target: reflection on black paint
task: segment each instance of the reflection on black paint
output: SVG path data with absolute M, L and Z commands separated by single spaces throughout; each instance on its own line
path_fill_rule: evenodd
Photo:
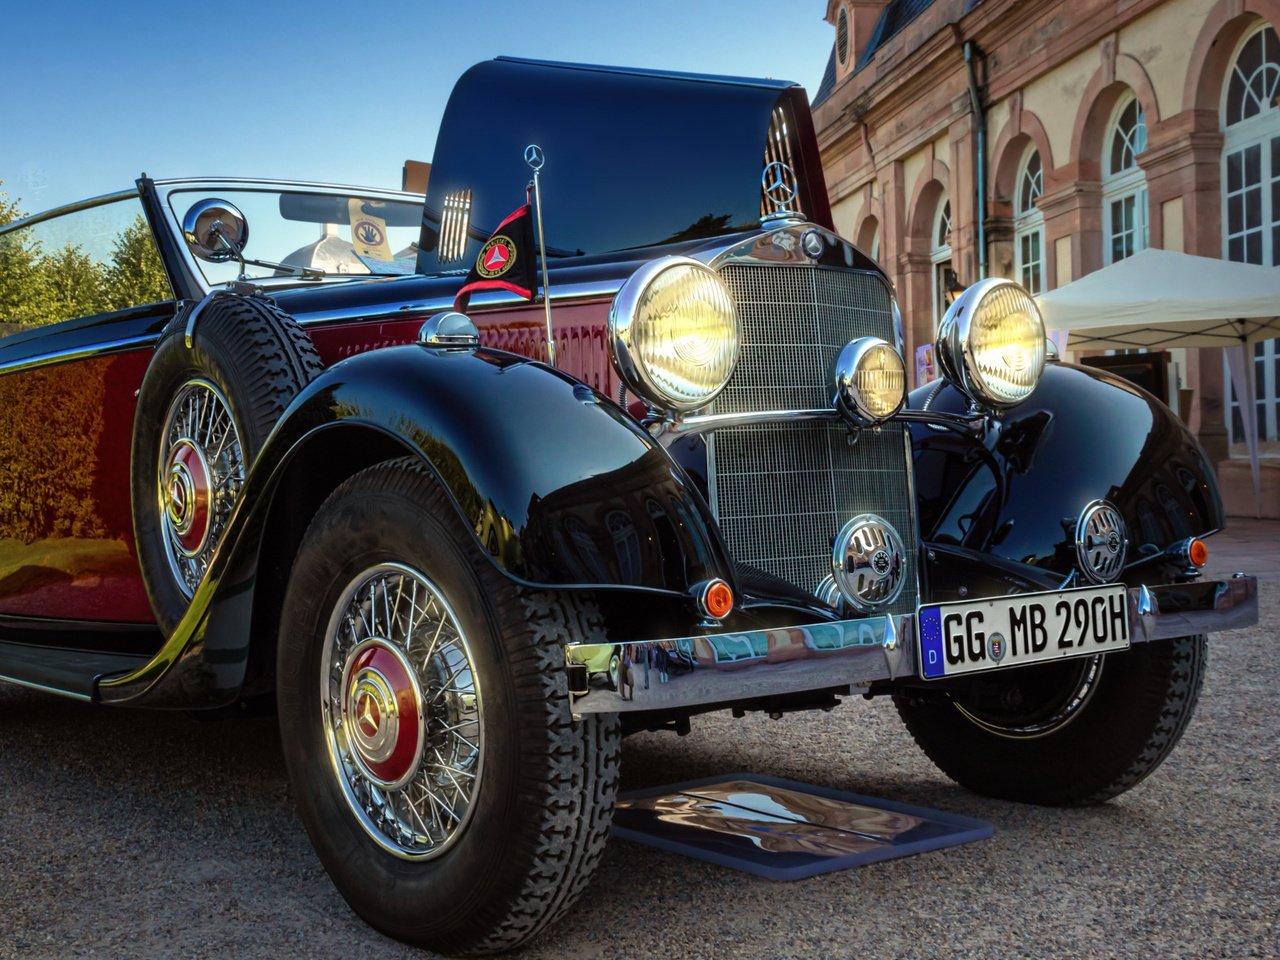
M 1223 526 L 1222 509 L 1214 475 L 1195 438 L 1161 401 L 1106 373 L 1055 362 L 1047 367 L 1041 384 L 1025 403 L 1002 414 L 983 444 L 953 431 L 939 432 L 917 424 L 912 429 L 921 529 L 925 540 L 952 544 L 1066 575 L 1074 563 L 1074 527 L 1081 510 L 1092 500 L 1105 498 L 1118 505 L 1130 529 L 1130 562 L 1155 553 L 1187 536 L 1203 534 Z M 954 388 L 946 387 L 932 403 L 931 408 L 961 414 L 967 404 Z M 912 405 L 918 407 L 933 385 L 913 394 Z

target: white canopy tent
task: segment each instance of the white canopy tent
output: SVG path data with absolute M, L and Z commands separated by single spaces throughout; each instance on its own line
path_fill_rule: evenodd
M 1280 336 L 1280 268 L 1258 266 L 1161 250 L 1148 249 L 1036 298 L 1049 331 L 1068 331 L 1067 349 L 1157 349 L 1222 346 L 1226 353 L 1235 396 L 1249 401 L 1255 396 L 1254 369 L 1246 348 L 1251 343 Z M 1261 503 L 1255 404 L 1242 401 L 1240 408 L 1249 453 L 1256 505 Z

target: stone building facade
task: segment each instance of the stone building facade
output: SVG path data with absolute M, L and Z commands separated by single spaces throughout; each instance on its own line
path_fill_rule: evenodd
M 824 13 L 836 32 L 828 69 L 814 100 L 815 120 L 837 228 L 878 259 L 895 281 L 905 319 L 909 366 L 917 345 L 930 343 L 951 292 L 985 275 L 1016 277 L 1035 292 L 1057 287 L 1147 246 L 1280 266 L 1280 0 L 829 0 Z M 1173 350 L 1168 401 L 1184 415 L 1216 463 L 1230 511 L 1253 513 L 1241 424 L 1227 384 L 1221 350 Z M 1257 413 L 1264 454 L 1280 455 L 1280 353 L 1274 340 L 1256 348 Z M 1265 510 L 1280 517 L 1280 457 L 1264 459 Z

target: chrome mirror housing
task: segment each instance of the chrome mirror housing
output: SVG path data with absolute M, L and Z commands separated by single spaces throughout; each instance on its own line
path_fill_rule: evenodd
M 207 198 L 198 201 L 189 208 L 182 220 L 183 237 L 196 256 L 206 261 L 218 263 L 241 258 L 249 236 L 247 220 L 239 209 L 228 201 L 216 198 Z

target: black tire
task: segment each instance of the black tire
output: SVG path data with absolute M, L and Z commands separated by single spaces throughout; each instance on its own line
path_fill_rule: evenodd
M 226 294 L 212 298 L 199 316 L 190 349 L 185 342 L 185 323 L 181 317 L 171 326 L 156 349 L 139 391 L 133 431 L 131 493 L 136 547 L 148 595 L 158 623 L 168 637 L 188 608 L 199 570 L 217 544 L 220 531 L 211 528 L 198 555 L 189 559 L 176 555 L 169 522 L 161 512 L 162 458 L 171 447 L 164 435 L 171 410 L 188 384 L 208 383 L 228 406 L 239 443 L 218 454 L 226 467 L 246 474 L 275 423 L 296 394 L 323 370 L 323 364 L 310 338 L 289 315 L 264 298 Z M 210 513 L 225 519 L 241 490 L 233 480 L 220 491 Z
M 620 731 L 617 716 L 588 716 L 575 723 L 571 718 L 563 642 L 575 637 L 605 642 L 598 610 L 584 600 L 520 590 L 483 556 L 435 477 L 412 457 L 370 467 L 343 483 L 318 510 L 301 544 L 284 602 L 278 649 L 278 706 L 285 757 L 299 812 L 320 859 L 342 895 L 361 917 L 388 936 L 448 954 L 489 954 L 511 949 L 527 941 L 570 908 L 585 888 L 601 856 L 611 820 L 619 773 Z M 483 756 L 474 792 L 466 799 L 467 818 L 436 854 L 412 861 L 381 846 L 345 792 L 350 786 L 324 717 L 339 708 L 322 704 L 321 679 L 355 661 L 354 646 L 343 653 L 329 635 L 330 625 L 349 622 L 337 613 L 364 572 L 391 564 L 412 568 L 437 588 L 467 645 L 480 700 Z M 342 658 L 327 669 L 330 643 Z M 431 736 L 432 719 L 416 728 Z M 343 716 L 348 729 L 359 710 Z M 341 691 L 351 690 L 343 671 Z
M 982 702 L 943 699 L 904 692 L 893 696 L 900 715 L 919 746 L 942 771 L 962 786 L 984 795 L 1057 807 L 1098 804 L 1127 791 L 1154 771 L 1178 742 L 1192 716 L 1203 682 L 1208 647 L 1204 635 L 1138 644 L 1129 651 L 1100 658 L 1064 662 L 989 675 Z M 1081 690 L 1080 682 L 1095 663 L 1099 668 L 1076 708 L 1069 706 Z M 1009 696 L 1019 690 L 1039 692 L 1041 702 Z M 1018 704 L 1005 711 L 998 704 Z

